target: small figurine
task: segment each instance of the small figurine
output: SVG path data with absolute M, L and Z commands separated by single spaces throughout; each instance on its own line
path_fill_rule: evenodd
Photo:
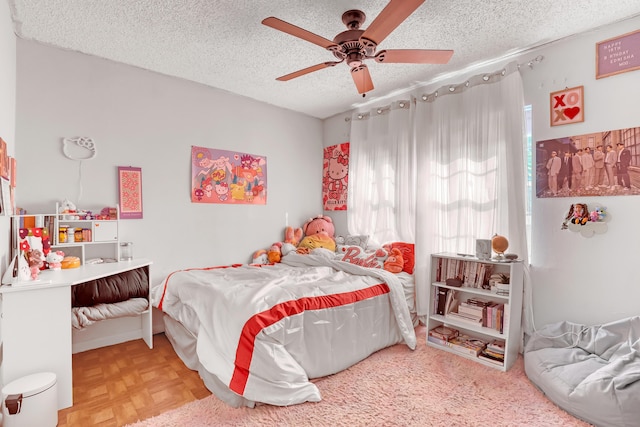
M 61 263 L 64 258 L 65 255 L 63 251 L 52 251 L 47 255 L 46 260 L 48 262 L 50 270 L 61 270 Z
M 45 261 L 44 255 L 41 250 L 35 249 L 27 252 L 27 258 L 31 274 L 32 280 L 37 280 L 40 270 L 40 269 L 44 264 L 44 259 Z

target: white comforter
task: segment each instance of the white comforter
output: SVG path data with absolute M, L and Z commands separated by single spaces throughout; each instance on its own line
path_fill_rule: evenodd
M 170 275 L 161 287 L 155 288 L 151 299 L 155 306 L 186 325 L 197 325 L 197 354 L 203 367 L 214 375 L 236 395 L 253 402 L 262 402 L 277 405 L 287 405 L 322 399 L 318 389 L 309 379 L 334 373 L 355 363 L 373 352 L 402 340 L 411 348 L 415 349 L 416 339 L 402 285 L 394 274 L 378 269 L 365 268 L 331 259 L 321 253 L 308 255 L 291 253 L 284 257 L 281 264 L 260 267 L 246 265 L 223 268 L 183 270 Z M 374 298 L 388 298 L 392 307 L 388 314 L 354 315 L 353 305 L 364 304 Z M 381 322 L 384 328 L 397 330 L 395 342 L 375 333 L 363 337 L 358 322 L 371 322 L 371 318 Z M 219 394 L 220 398 L 235 406 L 238 402 Z M 317 354 L 330 354 L 329 360 L 317 360 Z M 352 332 L 334 334 L 335 330 Z M 340 340 L 333 336 L 342 334 Z

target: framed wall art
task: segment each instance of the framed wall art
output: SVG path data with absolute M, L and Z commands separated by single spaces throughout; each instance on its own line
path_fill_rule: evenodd
M 598 79 L 626 72 L 640 69 L 640 29 L 632 32 L 596 43 L 596 78 Z
M 550 125 L 555 126 L 581 122 L 584 122 L 583 86 L 579 86 L 550 93 Z
M 265 156 L 231 151 L 192 146 L 191 192 L 191 203 L 243 204 L 258 205 L 266 205 L 267 195 L 267 160 Z
M 143 218 L 142 191 L 142 182 L 141 167 L 118 167 L 118 183 L 119 193 L 120 215 L 120 219 L 139 219 Z
M 537 141 L 535 147 L 535 158 L 536 194 L 537 198 L 619 196 L 640 195 L 640 133 L 640 127 L 634 127 L 596 132 L 588 134 L 573 135 L 545 140 Z
M 323 200 L 324 210 L 347 210 L 347 204 L 348 179 L 349 165 L 349 142 L 335 145 L 324 148 L 323 163 Z

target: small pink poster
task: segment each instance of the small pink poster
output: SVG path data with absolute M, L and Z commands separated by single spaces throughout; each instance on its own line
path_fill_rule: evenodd
M 139 219 L 143 218 L 142 198 L 142 181 L 141 168 L 137 167 L 118 167 L 119 192 L 120 214 L 120 219 Z
M 323 160 L 323 204 L 324 210 L 334 211 L 347 209 L 348 180 L 349 164 L 349 142 L 343 143 L 328 147 L 325 146 Z
M 192 203 L 240 204 L 265 205 L 267 198 L 267 162 L 265 156 L 202 147 L 192 146 L 192 156 L 191 197 Z

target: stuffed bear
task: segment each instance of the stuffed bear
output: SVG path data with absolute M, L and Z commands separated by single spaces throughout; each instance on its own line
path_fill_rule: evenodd
M 334 238 L 335 229 L 331 217 L 320 215 L 310 219 L 303 225 L 302 229 L 305 237 L 300 242 L 298 245 L 297 252 L 303 254 L 310 253 L 311 250 L 318 248 L 325 248 L 335 253 L 336 245 Z
M 64 252 L 60 251 L 52 251 L 47 254 L 46 261 L 48 262 L 50 270 L 61 270 L 61 263 L 65 256 Z
M 40 270 L 44 263 L 45 258 L 43 252 L 37 249 L 33 249 L 35 250 L 30 250 L 27 254 L 27 258 L 29 265 L 32 280 L 37 280 Z

